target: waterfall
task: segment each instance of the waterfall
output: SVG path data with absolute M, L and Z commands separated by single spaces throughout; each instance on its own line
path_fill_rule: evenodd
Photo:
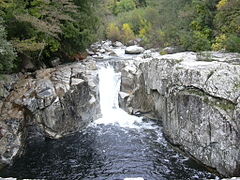
M 113 68 L 109 66 L 105 68 L 101 68 L 99 71 L 99 82 L 100 102 L 101 111 L 103 116 L 104 117 L 108 116 L 109 113 L 113 111 L 113 109 L 117 109 L 119 108 L 118 101 L 118 94 L 120 90 L 121 78 L 121 73 L 115 73 Z
M 109 65 L 106 66 L 108 67 L 101 67 L 99 71 L 99 84 L 100 100 L 100 104 L 102 116 L 103 117 L 95 121 L 96 124 L 118 124 L 123 127 L 128 127 L 137 128 L 136 124 L 140 123 L 142 119 L 138 117 L 129 115 L 126 112 L 119 108 L 118 99 L 118 95 L 120 91 L 121 77 L 121 73 L 116 73 L 113 68 Z

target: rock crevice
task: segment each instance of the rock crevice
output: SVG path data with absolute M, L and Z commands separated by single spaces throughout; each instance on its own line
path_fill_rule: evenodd
M 206 165 L 215 169 L 225 176 L 240 176 L 240 69 L 239 54 L 209 52 L 200 54 L 191 52 L 179 53 L 161 56 L 159 53 L 148 50 L 141 54 L 135 55 L 124 55 L 126 46 L 115 47 L 110 41 L 95 46 L 99 48 L 104 47 L 105 51 L 98 51 L 97 56 L 88 57 L 87 61 L 38 71 L 34 73 L 17 76 L 6 76 L 4 81 L 0 81 L 0 107 L 1 111 L 0 120 L 0 168 L 5 164 L 10 164 L 13 158 L 20 153 L 26 143 L 33 143 L 46 137 L 58 138 L 77 131 L 84 127 L 91 121 L 98 118 L 100 114 L 97 63 L 102 63 L 106 61 L 114 67 L 117 72 L 121 72 L 121 88 L 119 98 L 120 106 L 130 113 L 143 112 L 148 116 L 162 120 L 165 134 L 173 144 L 177 145 L 183 150 Z
M 190 53 L 179 53 L 170 55 L 166 55 L 144 59 L 137 63 L 139 71 L 133 75 L 133 81 L 139 84 L 134 90 L 131 95 L 124 99 L 125 109 L 129 111 L 140 110 L 144 112 L 152 111 L 151 115 L 162 119 L 165 134 L 173 144 L 180 146 L 182 150 L 188 153 L 193 157 L 210 167 L 214 168 L 222 174 L 226 176 L 240 176 L 240 171 L 239 167 L 240 161 L 240 143 L 239 139 L 240 131 L 240 105 L 239 100 L 240 90 L 239 86 L 240 80 L 240 68 L 239 64 L 228 63 L 232 58 L 235 59 L 240 55 L 236 54 L 227 54 L 217 56 L 211 61 L 200 60 L 197 53 Z M 128 87 L 124 85 L 130 81 L 122 78 L 122 92 L 127 91 Z M 227 57 L 224 61 L 221 57 Z M 126 67 L 130 65 L 126 62 Z
M 43 70 L 36 71 L 34 74 L 20 76 L 14 83 L 11 83 L 10 91 L 4 92 L 1 103 L 1 114 L 0 127 L 1 131 L 0 162 L 0 166 L 6 164 L 10 164 L 12 160 L 16 155 L 21 153 L 26 143 L 33 143 L 46 137 L 53 138 L 59 138 L 68 134 L 78 131 L 95 119 L 99 117 L 100 113 L 98 89 L 98 81 L 96 63 L 90 60 L 87 64 L 79 63 Z M 5 87 L 8 83 L 8 81 L 2 81 L 1 87 Z M 13 79 L 10 75 L 8 79 Z

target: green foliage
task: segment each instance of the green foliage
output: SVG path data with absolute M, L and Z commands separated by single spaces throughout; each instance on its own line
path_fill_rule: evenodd
M 131 11 L 119 14 L 116 18 L 116 25 L 117 23 L 120 27 L 124 24 L 128 24 L 131 25 L 132 29 L 133 30 L 135 34 L 137 34 L 141 28 L 141 20 L 142 20 L 144 16 L 144 12 L 142 8 L 138 9 L 135 9 Z
M 116 41 L 121 39 L 121 34 L 119 29 L 118 26 L 114 25 L 116 24 L 111 23 L 111 25 L 110 23 L 107 29 L 107 38 L 113 41 Z
M 144 19 L 142 19 L 141 24 L 141 29 L 139 31 L 139 37 L 146 41 L 147 41 L 148 37 L 148 35 L 151 31 L 152 27 L 151 23 Z
M 234 52 L 240 52 L 240 36 L 235 34 L 230 34 L 225 43 L 226 49 L 227 51 Z
M 11 41 L 18 54 L 18 58 L 21 62 L 26 57 L 36 62 L 34 64 L 42 64 L 42 62 L 37 62 L 42 60 L 45 64 L 49 64 L 49 60 L 54 56 L 61 56 L 68 57 L 75 53 L 83 50 L 97 38 L 100 23 L 98 15 L 100 9 L 98 10 L 100 1 L 90 0 L 12 0 L 0 0 L 0 15 L 5 21 L 7 36 L 6 38 Z M 13 66 L 9 66 L 10 70 Z
M 16 54 L 13 47 L 11 43 L 7 41 L 6 36 L 6 32 L 4 27 L 1 22 L 0 25 L 0 72 L 3 73 L 7 73 L 11 72 L 12 68 L 14 68 L 14 61 L 16 57 Z
M 217 8 L 220 9 L 224 8 L 228 3 L 229 0 L 220 0 L 217 5 Z
M 120 13 L 127 12 L 135 9 L 136 7 L 136 1 L 134 0 L 122 0 L 118 2 L 116 2 L 116 4 L 114 5 L 114 9 L 113 11 L 115 15 L 116 13 L 116 15 Z
M 198 51 L 209 50 L 223 50 L 227 51 L 240 52 L 240 0 L 136 0 L 50 0 L 0 0 L 0 15 L 4 21 L 4 26 L 0 23 L 0 43 L 1 54 L 0 71 L 5 70 L 11 70 L 16 64 L 15 58 L 17 53 L 19 62 L 26 56 L 33 61 L 40 61 L 34 64 L 49 64 L 49 60 L 54 56 L 59 56 L 68 57 L 83 50 L 93 42 L 105 36 L 114 41 L 119 40 L 125 43 L 135 38 L 141 38 L 144 45 L 148 47 L 156 47 L 177 46 L 184 50 Z
M 133 31 L 132 30 L 130 25 L 128 24 L 123 24 L 122 31 L 122 35 L 121 39 L 123 43 L 127 43 L 128 42 L 131 40 L 135 39 L 135 36 Z
M 226 34 L 221 34 L 215 38 L 215 42 L 212 44 L 212 48 L 214 51 L 225 50 L 226 50 L 226 48 L 225 44 L 227 40 L 227 38 Z
M 84 51 L 90 44 L 97 40 L 97 38 L 104 32 L 99 32 L 101 25 L 100 17 L 103 16 L 101 11 L 105 11 L 100 7 L 100 1 L 92 0 L 74 0 L 74 3 L 77 5 L 78 9 L 77 13 L 73 14 L 74 21 L 68 21 L 64 22 L 63 27 L 64 33 L 63 31 L 62 46 L 63 50 L 61 51 L 66 51 L 67 49 L 69 54 L 73 54 L 76 53 L 80 51 Z
M 217 38 L 224 34 L 226 35 L 226 37 L 222 43 L 224 47 L 225 50 L 230 51 L 236 52 L 240 52 L 240 40 L 239 42 L 240 36 L 240 11 L 239 9 L 240 5 L 240 1 L 238 0 L 221 0 L 217 5 L 217 12 L 215 18 L 215 24 L 216 28 Z M 216 39 L 217 42 L 220 39 Z
M 219 50 L 223 49 L 229 51 L 238 51 L 240 34 L 240 15 L 239 10 L 240 4 L 240 0 L 188 0 L 146 0 L 142 1 L 135 1 L 135 6 L 126 10 L 122 10 L 116 13 L 115 13 L 114 9 L 112 13 L 116 15 L 111 21 L 115 23 L 119 28 L 124 24 L 129 24 L 134 33 L 135 37 L 140 37 L 148 47 L 155 46 L 161 47 L 170 46 L 178 46 L 185 50 L 197 51 L 208 50 Z M 121 4 L 125 4 L 126 0 L 115 1 L 115 7 Z

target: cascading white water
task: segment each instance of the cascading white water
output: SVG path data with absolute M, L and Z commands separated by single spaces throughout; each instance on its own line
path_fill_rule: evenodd
M 89 127 L 74 135 L 63 138 L 61 141 L 38 141 L 29 145 L 25 155 L 22 156 L 10 169 L 0 172 L 0 177 L 5 177 L 14 176 L 21 179 L 31 177 L 35 179 L 115 179 L 133 180 L 156 179 L 220 179 L 206 172 L 193 169 L 194 166 L 192 161 L 188 161 L 188 158 L 181 156 L 168 145 L 162 133 L 162 127 L 156 122 L 145 119 L 144 121 L 137 117 L 129 115 L 118 107 L 118 96 L 121 80 L 121 74 L 114 72 L 113 68 L 108 67 L 106 68 L 101 68 L 99 72 L 100 86 L 100 102 L 103 117 L 97 121 L 98 124 L 90 124 Z M 119 124 L 121 126 L 115 126 L 115 123 Z M 108 125 L 97 125 L 102 123 Z M 41 157 L 40 159 L 35 157 Z
M 119 108 L 118 101 L 118 95 L 120 90 L 121 78 L 121 73 L 115 73 L 113 68 L 112 67 L 108 65 L 107 67 L 101 67 L 99 71 L 99 83 L 100 101 L 100 105 L 102 114 L 102 118 L 101 118 L 94 122 L 97 124 L 114 124 L 116 123 L 123 127 L 132 127 L 137 128 L 136 124 L 139 124 L 142 120 L 141 118 L 127 114 L 126 112 Z
M 120 91 L 121 75 L 120 73 L 115 73 L 112 67 L 109 66 L 105 68 L 101 68 L 99 72 L 99 78 L 100 82 L 99 86 L 100 96 L 100 104 L 101 110 L 103 117 L 106 117 L 113 109 L 117 109 L 119 108 L 118 101 L 118 92 Z

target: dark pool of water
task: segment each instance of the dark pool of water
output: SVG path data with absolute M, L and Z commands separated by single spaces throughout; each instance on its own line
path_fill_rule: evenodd
M 25 155 L 18 159 L 12 166 L 5 169 L 0 172 L 0 177 L 34 178 L 57 179 L 81 179 L 85 180 L 90 179 L 102 180 L 107 179 L 111 180 L 137 177 L 141 177 L 148 180 L 162 180 L 167 179 L 172 180 L 201 179 L 216 178 L 214 175 L 206 171 L 193 161 L 181 155 L 170 147 L 162 135 L 162 128 L 154 122 L 145 122 L 136 129 L 130 128 L 123 128 L 116 125 L 95 125 L 88 127 L 83 131 L 71 136 L 66 137 L 59 140 L 48 140 L 44 142 L 35 143 L 28 148 Z

